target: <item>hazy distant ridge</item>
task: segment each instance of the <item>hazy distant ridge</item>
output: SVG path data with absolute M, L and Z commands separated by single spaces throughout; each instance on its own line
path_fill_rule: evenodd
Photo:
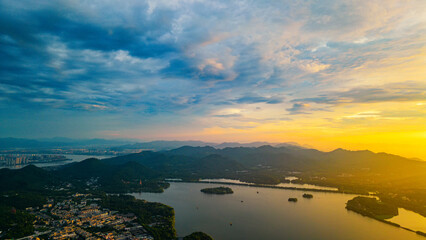
M 199 147 L 210 146 L 217 148 L 236 147 L 259 147 L 264 145 L 279 146 L 300 146 L 296 143 L 281 143 L 259 142 L 245 143 L 231 142 L 217 143 L 198 141 L 158 141 L 140 142 L 132 139 L 126 140 L 127 139 L 119 140 L 97 139 L 79 139 L 61 138 L 57 137 L 57 138 L 32 139 L 18 138 L 0 138 L 0 149 L 13 149 L 22 148 L 27 149 L 46 148 L 69 147 L 102 147 L 117 151 L 121 151 L 127 149 L 140 149 L 158 151 L 170 150 L 185 146 Z

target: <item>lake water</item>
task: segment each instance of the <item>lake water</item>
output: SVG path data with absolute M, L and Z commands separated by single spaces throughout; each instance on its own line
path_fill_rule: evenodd
M 396 216 L 387 220 L 398 224 L 407 228 L 426 233 L 426 218 L 419 214 L 411 211 L 409 211 L 403 208 L 399 208 L 398 210 L 399 214 Z
M 244 186 L 230 186 L 235 194 L 223 195 L 210 195 L 200 192 L 201 188 L 222 186 L 218 184 L 198 183 L 183 183 L 175 182 L 163 193 L 138 193 L 132 194 L 137 198 L 169 205 L 175 209 L 176 221 L 175 226 L 177 230 L 178 236 L 182 237 L 196 231 L 202 231 L 208 233 L 216 240 L 244 239 L 248 240 L 269 239 L 297 239 L 306 240 L 310 239 L 323 240 L 335 239 L 356 240 L 362 239 L 379 240 L 400 239 L 409 240 L 414 239 L 425 240 L 425 238 L 409 231 L 386 224 L 377 221 L 346 210 L 345 203 L 356 195 L 334 193 L 312 192 L 314 199 L 302 199 L 303 191 L 263 188 Z M 296 203 L 288 202 L 288 197 L 296 197 L 300 200 Z
M 301 184 L 293 183 L 289 182 L 291 183 L 280 183 L 275 185 L 267 184 L 263 184 L 261 185 L 268 186 L 288 187 L 293 188 L 312 189 L 325 190 L 334 191 L 338 191 L 338 189 L 333 187 L 317 186 L 318 185 L 306 184 Z M 244 184 L 248 184 L 253 185 L 253 183 L 248 183 L 240 181 L 241 180 L 227 179 L 222 178 L 220 179 L 202 179 L 198 181 L 203 182 L 208 182 L 225 183 Z M 295 177 L 289 177 L 289 181 L 298 179 Z

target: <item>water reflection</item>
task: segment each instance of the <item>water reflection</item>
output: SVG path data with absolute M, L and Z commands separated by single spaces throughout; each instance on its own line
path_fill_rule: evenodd
M 338 191 L 338 188 L 320 186 L 308 184 L 299 184 L 293 183 L 289 182 L 291 183 L 280 183 L 276 185 L 267 184 L 263 184 L 261 185 L 267 186 L 271 186 L 286 187 L 304 189 L 317 189 L 321 190 Z M 250 183 L 239 181 L 241 180 L 227 179 L 222 178 L 220 179 L 201 179 L 200 182 L 204 182 L 223 183 L 244 184 L 254 185 L 252 184 L 254 183 Z M 291 177 L 290 181 L 295 180 L 298 178 L 296 177 Z
M 319 239 L 346 239 L 350 240 L 367 239 L 403 239 L 425 239 L 411 232 L 360 215 L 345 209 L 345 203 L 356 195 L 320 192 L 313 192 L 313 199 L 306 199 L 302 197 L 304 191 L 287 190 L 234 185 L 229 187 L 233 188 L 234 194 L 224 195 L 208 195 L 200 192 L 201 188 L 221 186 L 220 184 L 172 182 L 170 188 L 163 193 L 138 193 L 132 194 L 138 198 L 166 204 L 171 206 L 175 209 L 176 219 L 175 225 L 179 236 L 184 236 L 196 231 L 203 231 L 211 235 L 216 239 L 226 240 L 237 239 L 253 240 L 258 239 Z M 296 203 L 290 203 L 286 200 L 290 197 L 295 197 L 300 200 Z
M 405 209 L 403 208 L 399 208 L 398 211 L 398 215 L 392 218 L 386 220 L 396 223 L 404 227 L 417 231 L 421 231 L 425 233 L 426 233 L 426 218 L 419 214 Z

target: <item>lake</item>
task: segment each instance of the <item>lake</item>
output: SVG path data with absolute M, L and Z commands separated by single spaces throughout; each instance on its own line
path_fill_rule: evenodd
M 275 185 L 267 184 L 259 184 L 265 186 L 282 187 L 286 188 L 311 189 L 325 190 L 332 191 L 338 191 L 338 188 L 330 187 L 320 186 L 309 184 L 300 184 L 289 182 L 291 183 L 280 183 Z M 250 183 L 239 181 L 241 180 L 229 179 L 221 178 L 219 179 L 201 179 L 198 181 L 203 182 L 211 183 L 209 182 L 218 183 L 226 183 L 241 184 L 245 184 L 254 185 L 254 183 Z M 298 178 L 294 177 L 289 177 L 289 180 L 293 179 L 294 180 Z
M 362 239 L 382 240 L 397 239 L 409 240 L 414 239 L 425 240 L 425 238 L 403 229 L 388 225 L 346 210 L 345 203 L 356 195 L 334 193 L 312 192 L 314 199 L 302 199 L 303 191 L 276 189 L 232 185 L 234 194 L 224 195 L 210 195 L 200 192 L 201 188 L 222 186 L 220 184 L 172 182 L 169 188 L 163 193 L 136 193 L 132 195 L 139 199 L 166 204 L 175 209 L 176 221 L 175 225 L 178 235 L 182 237 L 196 231 L 202 231 L 207 233 L 217 240 L 245 239 L 249 240 L 266 239 L 316 239 L 320 240 L 339 239 L 357 240 Z M 296 203 L 288 202 L 288 197 L 296 197 L 300 200 Z

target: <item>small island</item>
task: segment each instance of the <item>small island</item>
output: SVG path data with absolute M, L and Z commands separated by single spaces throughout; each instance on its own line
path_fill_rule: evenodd
M 207 234 L 202 232 L 195 232 L 183 238 L 183 240 L 213 240 L 213 238 Z
M 398 225 L 384 220 L 398 215 L 398 208 L 392 205 L 384 203 L 375 198 L 365 197 L 358 196 L 353 199 L 348 201 L 346 205 L 346 209 L 353 211 L 362 215 L 376 219 L 393 225 Z
M 218 187 L 214 188 L 209 188 L 201 189 L 201 192 L 208 194 L 232 194 L 233 192 L 233 190 L 231 188 L 227 187 Z
M 296 202 L 299 200 L 296 198 L 289 198 L 288 201 L 291 202 Z
M 305 193 L 304 195 L 303 193 L 303 198 L 311 199 L 314 197 L 312 196 L 314 195 L 310 194 Z

